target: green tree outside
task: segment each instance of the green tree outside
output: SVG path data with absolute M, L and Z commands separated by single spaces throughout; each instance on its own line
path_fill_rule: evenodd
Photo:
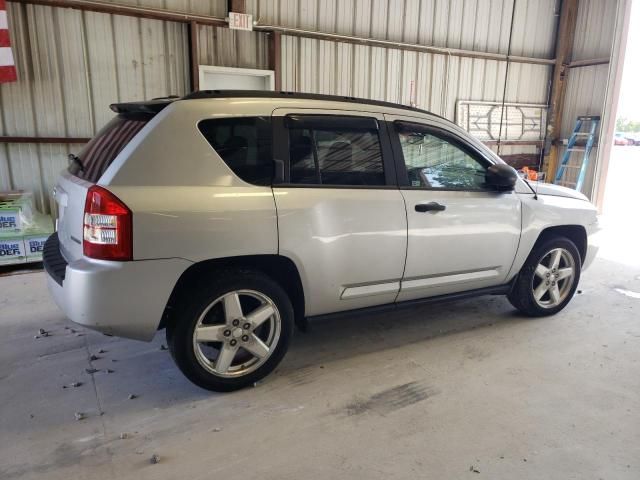
M 616 121 L 616 132 L 640 132 L 640 121 L 630 120 L 624 117 L 619 117 Z

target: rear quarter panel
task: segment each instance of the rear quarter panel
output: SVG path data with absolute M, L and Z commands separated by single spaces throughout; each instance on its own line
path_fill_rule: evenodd
M 210 259 L 243 255 L 276 254 L 278 249 L 277 220 L 272 188 L 251 186 L 243 187 L 141 187 L 111 186 L 110 190 L 129 206 L 133 213 L 134 260 L 161 258 L 181 258 L 194 262 Z
M 277 253 L 278 245 L 276 208 L 271 187 L 252 186 L 238 178 L 218 155 L 197 128 L 197 124 L 203 119 L 236 116 L 271 116 L 274 101 L 265 99 L 248 102 L 244 99 L 178 100 L 166 108 L 123 151 L 104 174 L 99 183 L 104 185 L 124 202 L 133 211 L 134 259 L 183 258 L 193 262 L 233 256 Z

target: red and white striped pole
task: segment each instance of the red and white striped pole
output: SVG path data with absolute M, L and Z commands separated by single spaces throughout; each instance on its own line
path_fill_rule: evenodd
M 17 74 L 14 59 L 10 45 L 6 4 L 6 0 L 0 0 L 0 83 L 17 81 Z

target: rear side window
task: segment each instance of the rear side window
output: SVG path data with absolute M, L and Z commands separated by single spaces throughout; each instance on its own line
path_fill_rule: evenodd
M 126 117 L 120 114 L 114 118 L 90 140 L 77 156 L 73 155 L 69 156 L 70 161 L 68 171 L 78 177 L 93 183 L 97 182 L 118 155 L 133 138 L 146 124 L 152 116 Z
M 318 116 L 312 117 L 297 116 L 289 120 L 289 136 L 290 182 L 296 184 L 305 184 L 347 186 L 370 186 L 385 185 L 385 180 L 381 145 L 375 119 L 343 118 L 338 117 L 334 119 Z
M 274 171 L 272 156 L 272 137 L 271 122 L 269 117 L 234 117 L 219 119 L 209 119 L 201 121 L 198 125 L 200 131 L 216 152 L 233 172 L 244 181 L 256 185 L 271 185 Z

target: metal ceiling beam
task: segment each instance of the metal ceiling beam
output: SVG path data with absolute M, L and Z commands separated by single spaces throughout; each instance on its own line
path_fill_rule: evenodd
M 191 91 L 195 91 L 199 90 L 199 41 L 198 37 L 199 31 L 199 24 L 195 20 L 188 23 L 189 54 L 190 76 L 190 85 Z
M 548 65 L 550 66 L 555 64 L 555 60 L 542 58 L 520 56 L 442 47 L 438 47 L 402 42 L 361 37 L 332 33 L 327 33 L 288 27 L 273 25 L 255 25 L 253 29 L 257 31 L 274 32 L 278 32 L 285 35 L 361 45 L 386 48 L 390 48 L 436 54 L 489 60 L 506 61 L 531 64 Z
M 281 34 L 278 32 L 270 32 L 268 35 L 268 69 L 274 71 L 274 76 L 275 90 L 277 91 L 281 90 L 282 79 L 281 70 Z
M 552 180 L 555 176 L 558 163 L 558 150 L 557 141 L 560 137 L 561 126 L 564 106 L 564 97 L 567 83 L 568 69 L 573 48 L 578 12 L 578 0 L 563 0 L 562 2 L 556 37 L 555 65 L 554 65 L 550 96 L 546 137 L 544 169 L 548 180 Z
M 24 136 L 0 136 L 0 143 L 20 143 L 43 144 L 81 144 L 86 143 L 91 139 L 84 137 L 46 137 Z
M 228 12 L 243 13 L 247 13 L 246 10 L 246 1 L 244 0 L 228 0 L 227 4 L 228 6 Z
M 573 61 L 567 66 L 570 68 L 574 68 L 591 66 L 609 64 L 611 59 L 608 57 L 602 58 L 589 59 Z
M 81 10 L 151 19 L 188 23 L 195 21 L 200 24 L 226 27 L 227 23 L 225 19 L 207 15 L 191 14 L 168 10 L 132 5 L 128 5 L 90 0 L 9 0 L 10 2 L 27 4 L 31 4 L 55 7 L 76 9 Z

